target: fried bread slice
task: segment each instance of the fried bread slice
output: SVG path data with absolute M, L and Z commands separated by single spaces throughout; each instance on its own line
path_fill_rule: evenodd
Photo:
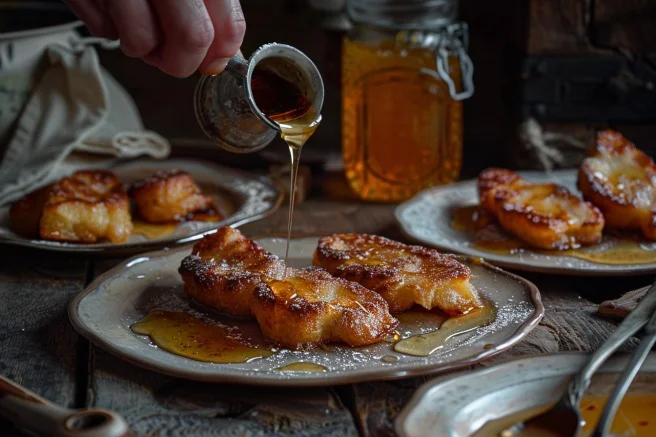
M 339 234 L 321 238 L 313 258 L 313 264 L 323 268 L 335 276 L 356 282 L 377 293 L 387 301 L 391 312 L 396 313 L 410 309 L 415 303 L 427 309 L 438 308 L 450 314 L 459 315 L 481 306 L 482 302 L 470 281 L 471 277 L 470 269 L 451 256 L 442 254 L 434 250 L 418 246 L 409 246 L 383 237 L 364 234 Z
M 103 170 L 79 171 L 52 184 L 27 195 L 15 203 L 10 210 L 12 228 L 23 235 L 37 235 L 46 240 L 86 243 L 94 243 L 106 239 L 113 243 L 123 242 L 129 237 L 133 227 L 131 216 L 129 199 L 122 184 L 112 172 Z
M 207 236 L 194 245 L 191 255 L 183 259 L 179 270 L 185 285 L 185 292 L 198 302 L 237 317 L 254 317 L 251 307 L 252 297 L 256 286 L 262 283 L 262 278 L 283 279 L 285 275 L 285 266 L 283 261 L 269 253 L 256 243 L 246 238 L 239 230 L 227 226 Z
M 334 277 L 322 269 L 312 267 L 303 269 L 293 269 L 284 280 L 267 279 L 256 287 L 252 305 L 252 309 L 264 335 L 276 343 L 292 349 L 305 349 L 316 345 L 330 343 L 344 343 L 354 347 L 368 345 L 382 341 L 398 325 L 398 321 L 390 314 L 387 303 L 378 295 L 356 283 Z
M 639 231 L 649 240 L 656 240 L 656 166 L 653 160 L 622 135 L 611 130 L 598 133 L 596 144 L 589 156 L 582 163 L 579 169 L 578 186 L 585 198 L 599 208 L 604 215 L 607 228 L 622 231 Z
M 190 219 L 196 214 L 201 213 L 205 216 L 204 220 L 211 219 L 215 222 L 223 218 L 216 208 L 211 197 L 203 193 L 190 174 L 181 170 L 161 170 L 146 178 L 133 183 L 129 191 L 130 196 L 134 202 L 137 214 L 140 218 L 149 223 L 166 223 L 177 222 Z
M 357 284 L 335 278 L 326 272 L 316 268 L 302 269 L 285 268 L 283 261 L 269 253 L 256 243 L 244 237 L 239 230 L 226 227 L 213 234 L 206 236 L 195 245 L 191 255 L 182 261 L 179 271 L 183 279 L 186 293 L 199 302 L 232 315 L 242 317 L 255 317 L 266 337 L 280 346 L 296 349 L 311 347 L 322 343 L 343 342 L 352 346 L 360 346 L 380 342 L 399 324 L 389 312 L 387 303 L 378 295 Z
M 600 210 L 591 204 L 579 198 L 560 185 L 554 184 L 533 184 L 526 181 L 519 175 L 511 170 L 491 168 L 482 172 L 478 179 L 478 189 L 481 206 L 495 217 L 503 229 L 536 248 L 562 250 L 597 243 L 601 240 L 605 220 Z

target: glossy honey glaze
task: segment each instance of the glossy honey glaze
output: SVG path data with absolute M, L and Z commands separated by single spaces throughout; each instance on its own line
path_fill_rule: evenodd
M 611 427 L 610 437 L 651 437 L 656 436 L 656 397 L 652 394 L 633 394 L 629 393 L 624 399 Z M 606 397 L 585 395 L 581 401 L 580 407 L 584 424 L 579 437 L 590 437 L 599 419 L 606 401 Z M 533 410 L 516 413 L 489 423 L 476 433 L 473 437 L 499 437 L 503 431 L 514 424 L 528 419 L 542 412 L 547 408 L 541 408 Z M 537 429 L 527 429 L 523 431 L 512 434 L 513 437 L 560 437 L 561 434 Z
M 148 223 L 138 219 L 133 221 L 133 226 L 132 235 L 141 235 L 149 239 L 156 239 L 168 237 L 169 235 L 173 234 L 179 225 L 184 222 L 194 221 L 203 222 L 219 222 L 223 217 L 220 211 L 215 206 L 206 210 L 190 214 L 179 222 L 163 223 Z
M 201 320 L 188 313 L 163 310 L 153 310 L 142 320 L 131 326 L 132 331 L 138 334 L 149 336 L 157 346 L 173 354 L 199 361 L 218 363 L 239 363 L 273 355 L 272 351 L 262 348 L 252 347 L 244 343 L 224 329 L 220 327 Z
M 281 366 L 275 370 L 281 371 L 296 372 L 327 372 L 328 370 L 326 367 L 315 363 L 307 362 L 297 362 Z
M 599 245 L 567 250 L 557 251 L 537 250 L 531 248 L 524 243 L 504 233 L 489 214 L 476 205 L 455 209 L 452 214 L 451 228 L 471 234 L 474 241 L 472 247 L 486 252 L 498 254 L 511 254 L 526 250 L 549 256 L 565 256 L 585 260 L 593 263 L 615 265 L 646 264 L 656 262 L 656 250 L 649 249 L 646 244 L 634 239 L 613 237 L 609 237 Z M 494 226 L 494 232 L 482 232 Z
M 438 329 L 431 332 L 415 335 L 405 338 L 397 342 L 394 347 L 395 351 L 409 355 L 420 356 L 428 356 L 440 349 L 452 338 L 459 335 L 490 324 L 496 319 L 496 309 L 491 303 L 485 302 L 483 307 L 475 309 L 464 315 L 460 316 L 447 318 L 439 327 Z M 412 317 L 417 318 L 413 313 L 398 314 L 399 321 L 403 324 L 403 320 Z

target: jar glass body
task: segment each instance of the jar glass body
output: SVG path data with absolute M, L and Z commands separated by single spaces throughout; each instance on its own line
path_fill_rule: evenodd
M 352 189 L 363 199 L 374 201 L 404 201 L 426 187 L 453 182 L 458 178 L 462 160 L 462 103 L 451 98 L 447 84 L 436 71 L 436 54 L 434 49 L 417 47 L 398 37 L 398 31 L 365 24 L 356 24 L 344 40 L 342 67 L 342 144 L 346 175 Z M 459 61 L 451 56 L 448 61 L 451 76 L 456 84 L 460 83 Z

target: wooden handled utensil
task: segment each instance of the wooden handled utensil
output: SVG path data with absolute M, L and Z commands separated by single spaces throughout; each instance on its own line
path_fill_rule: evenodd
M 30 431 L 40 436 L 65 437 L 129 437 L 133 436 L 126 421 L 118 415 L 109 411 L 97 409 L 71 410 L 51 403 L 22 387 L 0 376 L 0 414 L 19 427 Z

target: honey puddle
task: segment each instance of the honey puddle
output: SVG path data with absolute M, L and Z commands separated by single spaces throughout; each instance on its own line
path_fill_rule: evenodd
M 438 330 L 431 332 L 412 336 L 399 341 L 394 345 L 394 351 L 415 356 L 428 356 L 440 349 L 453 337 L 473 330 L 488 325 L 494 321 L 496 317 L 496 310 L 492 304 L 486 302 L 482 308 L 477 308 L 462 316 L 452 317 L 442 323 Z
M 529 247 L 525 243 L 508 236 L 495 224 L 494 219 L 477 205 L 474 205 L 456 209 L 453 213 L 451 227 L 456 230 L 473 234 L 475 241 L 471 247 L 487 252 L 497 254 L 511 254 L 525 250 L 548 256 L 566 256 L 580 259 L 594 263 L 612 265 L 647 264 L 656 262 L 656 250 L 651 249 L 639 241 L 624 238 L 610 237 L 599 245 L 560 251 L 537 250 Z
M 645 394 L 629 394 L 625 396 L 609 432 L 612 436 L 631 437 L 651 437 L 656 436 L 656 396 Z M 602 396 L 586 396 L 581 400 L 580 406 L 584 424 L 579 437 L 587 437 L 591 436 L 603 410 L 607 398 Z M 533 410 L 520 412 L 491 422 L 476 433 L 472 437 L 499 437 L 501 432 L 514 424 L 528 419 L 546 410 L 546 407 Z M 513 437 L 557 437 L 561 435 L 538 429 L 526 429 L 513 435 Z
M 132 331 L 141 335 L 148 335 L 157 346 L 171 353 L 198 361 L 217 363 L 240 363 L 249 361 L 253 359 L 268 357 L 274 354 L 270 350 L 248 346 L 237 340 L 221 327 L 202 321 L 188 313 L 163 310 L 153 310 L 142 320 L 131 326 Z
M 275 370 L 281 371 L 304 372 L 326 372 L 329 370 L 325 367 L 314 363 L 306 362 L 299 362 L 281 366 Z
M 172 234 L 177 228 L 177 224 L 151 224 L 140 221 L 134 221 L 134 225 L 132 233 L 142 235 L 149 239 L 154 239 L 163 238 L 168 236 Z

